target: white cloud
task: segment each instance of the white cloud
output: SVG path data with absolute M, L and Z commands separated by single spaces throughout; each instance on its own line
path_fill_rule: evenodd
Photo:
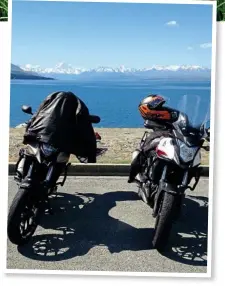
M 178 23 L 174 20 L 170 21 L 165 24 L 168 26 L 178 26 Z
M 212 43 L 204 43 L 200 45 L 200 48 L 206 49 L 207 48 L 211 48 L 212 47 Z
M 186 49 L 190 50 L 193 50 L 193 47 L 190 46 Z

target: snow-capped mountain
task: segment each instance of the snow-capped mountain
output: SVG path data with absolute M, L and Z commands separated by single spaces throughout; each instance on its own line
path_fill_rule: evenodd
M 38 65 L 34 65 L 28 64 L 24 66 L 20 66 L 21 69 L 27 72 L 37 73 L 44 76 L 49 76 L 60 79 L 81 79 L 122 78 L 136 77 L 149 79 L 149 78 L 172 77 L 202 77 L 210 77 L 210 69 L 196 65 L 177 65 L 163 66 L 157 65 L 141 69 L 129 68 L 122 66 L 114 68 L 112 67 L 100 66 L 96 68 L 88 69 L 75 67 L 69 64 L 62 62 L 56 65 L 55 67 L 43 68 Z
M 124 66 L 123 65 L 117 68 L 108 67 L 104 66 L 100 66 L 96 68 L 90 69 L 78 68 L 74 67 L 70 64 L 67 64 L 63 62 L 59 63 L 54 67 L 52 68 L 41 68 L 39 65 L 33 66 L 30 64 L 24 65 L 26 66 L 21 66 L 20 68 L 26 71 L 32 72 L 43 73 L 56 73 L 75 74 L 79 74 L 85 72 L 101 72 L 99 73 L 111 72 L 128 73 L 152 71 L 156 70 L 157 71 L 177 71 L 181 70 L 190 71 L 202 71 L 206 70 L 209 71 L 210 69 L 195 65 L 181 65 L 159 66 L 153 66 L 148 68 L 138 69 L 132 68 L 128 68 Z
M 72 65 L 62 62 L 57 64 L 56 65 L 56 66 L 52 68 L 53 67 L 45 68 L 41 68 L 39 65 L 35 65 L 27 64 L 25 66 L 21 66 L 21 67 L 24 71 L 35 72 L 41 74 L 48 74 L 52 73 L 59 74 L 72 74 L 77 75 L 87 70 L 79 68 L 74 68 Z
M 53 79 L 51 78 L 40 75 L 36 72 L 32 71 L 33 70 L 27 71 L 25 70 L 16 65 L 12 64 L 11 65 L 11 79 L 44 79 Z

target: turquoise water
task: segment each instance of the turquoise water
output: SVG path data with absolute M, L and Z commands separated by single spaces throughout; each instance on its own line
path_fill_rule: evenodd
M 57 91 L 71 91 L 83 100 L 89 108 L 90 113 L 99 115 L 101 118 L 101 123 L 98 124 L 98 127 L 125 127 L 130 128 L 143 126 L 143 120 L 140 115 L 138 109 L 139 102 L 150 93 L 158 93 L 169 99 L 168 106 L 176 107 L 183 95 L 187 95 L 188 100 L 187 102 L 186 111 L 191 112 L 195 111 L 197 121 L 201 121 L 204 116 L 210 102 L 210 81 L 177 81 L 161 80 L 139 81 L 133 82 L 129 81 L 101 82 L 53 81 L 11 80 L 11 87 L 10 110 L 10 126 L 13 127 L 27 120 L 30 116 L 25 114 L 21 111 L 22 104 L 31 105 L 34 112 L 49 93 Z M 196 101 L 196 95 L 199 99 L 198 105 Z

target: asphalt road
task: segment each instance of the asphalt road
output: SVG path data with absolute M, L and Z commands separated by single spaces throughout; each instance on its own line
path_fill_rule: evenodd
M 41 222 L 32 239 L 26 246 L 18 247 L 8 241 L 7 258 L 7 269 L 34 269 L 67 270 L 109 271 L 150 272 L 205 273 L 207 264 L 207 228 L 208 206 L 208 179 L 203 178 L 194 192 L 188 192 L 184 203 L 182 216 L 174 227 L 169 242 L 168 250 L 163 254 L 158 253 L 151 245 L 151 240 L 155 221 L 151 215 L 151 209 L 139 199 L 136 192 L 137 188 L 135 184 L 126 184 L 126 177 L 69 177 L 63 188 L 59 188 L 59 197 L 51 199 L 55 215 L 44 215 Z M 9 176 L 9 205 L 16 193 L 17 187 L 13 179 Z

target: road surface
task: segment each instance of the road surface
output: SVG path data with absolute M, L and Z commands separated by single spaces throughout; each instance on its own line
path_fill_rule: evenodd
M 19 248 L 8 241 L 7 258 L 7 269 L 34 269 L 67 270 L 110 271 L 149 272 L 203 273 L 207 272 L 207 228 L 208 206 L 208 178 L 202 178 L 194 192 L 189 192 L 184 202 L 183 213 L 181 217 L 174 227 L 169 242 L 169 249 L 162 255 L 152 248 L 151 241 L 155 221 L 151 215 L 151 209 L 139 199 L 136 192 L 137 188 L 135 184 L 127 184 L 125 177 L 69 177 L 64 187 L 59 189 L 59 197 L 51 199 L 54 211 L 54 215 L 45 214 L 31 241 L 25 246 Z M 9 177 L 9 205 L 18 189 L 12 177 Z

